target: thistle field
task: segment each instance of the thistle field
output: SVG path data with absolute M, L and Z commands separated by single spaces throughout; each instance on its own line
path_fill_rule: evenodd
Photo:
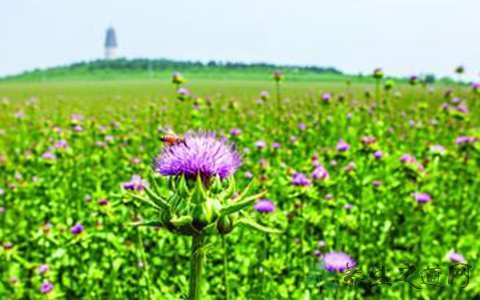
M 127 190 L 124 184 L 137 174 L 152 185 L 153 161 L 164 146 L 161 139 L 166 127 L 180 135 L 195 130 L 212 131 L 234 145 L 243 163 L 233 176 L 237 195 L 248 186 L 251 193 L 260 193 L 274 205 L 274 210 L 251 205 L 241 213 L 261 226 L 235 223 L 231 234 L 208 236 L 202 251 L 205 255 L 201 299 L 477 299 L 480 295 L 480 273 L 478 269 L 480 212 L 478 204 L 480 192 L 480 91 L 466 85 L 442 84 L 427 85 L 398 82 L 385 90 L 385 80 L 377 87 L 374 79 L 346 82 L 342 80 L 289 80 L 289 73 L 278 86 L 268 73 L 263 80 L 189 79 L 185 86 L 190 93 L 178 95 L 169 78 L 127 80 L 13 81 L 0 81 L 0 299 L 188 299 L 192 240 L 187 236 L 177 235 L 160 225 L 136 226 L 140 221 L 158 218 L 159 214 L 131 195 L 145 192 Z M 346 254 L 355 264 L 357 273 L 350 279 L 351 270 L 325 273 L 318 261 L 335 264 L 324 255 L 340 252 Z M 161 190 L 171 188 L 165 180 L 157 179 Z M 413 265 L 417 270 L 406 278 L 401 278 Z

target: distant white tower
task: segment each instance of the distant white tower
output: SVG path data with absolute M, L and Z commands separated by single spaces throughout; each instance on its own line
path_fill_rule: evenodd
M 105 59 L 115 59 L 116 57 L 117 43 L 116 35 L 115 31 L 113 27 L 109 27 L 106 32 L 105 45 Z

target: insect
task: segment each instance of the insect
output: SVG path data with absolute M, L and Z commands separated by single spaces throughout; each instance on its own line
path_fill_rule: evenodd
M 172 146 L 180 144 L 182 144 L 186 145 L 185 140 L 183 137 L 179 136 L 174 133 L 169 129 L 163 129 L 161 130 L 164 134 L 160 139 L 163 143 L 171 147 Z

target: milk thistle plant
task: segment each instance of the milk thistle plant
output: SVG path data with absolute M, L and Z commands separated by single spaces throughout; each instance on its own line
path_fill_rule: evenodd
M 132 197 L 152 207 L 158 211 L 158 219 L 137 224 L 144 225 L 160 226 L 167 229 L 174 234 L 191 236 L 192 241 L 191 256 L 190 293 L 188 299 L 196 300 L 201 298 L 201 281 L 207 238 L 214 235 L 225 235 L 231 232 L 236 225 L 244 225 L 268 233 L 273 233 L 277 231 L 256 223 L 244 215 L 240 215 L 242 210 L 253 205 L 263 194 L 249 195 L 249 187 L 238 195 L 233 175 L 242 163 L 239 155 L 234 148 L 223 140 L 217 139 L 214 133 L 204 132 L 193 132 L 186 134 L 184 138 L 163 148 L 154 163 L 154 170 L 151 180 L 150 187 L 144 187 L 144 193 L 132 193 Z M 162 181 L 166 181 L 167 190 L 161 188 Z

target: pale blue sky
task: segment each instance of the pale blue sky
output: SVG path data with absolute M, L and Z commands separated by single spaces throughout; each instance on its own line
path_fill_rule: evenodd
M 333 66 L 347 72 L 369 72 L 379 65 L 388 73 L 400 75 L 431 71 L 440 75 L 451 74 L 454 67 L 460 64 L 465 65 L 470 76 L 477 78 L 480 71 L 480 0 L 294 0 L 290 1 L 258 0 L 131 0 L 0 0 L 0 75 L 10 74 L 37 67 L 45 67 L 102 57 L 105 29 L 111 24 L 116 28 L 119 45 L 119 55 L 127 57 L 163 57 L 176 59 L 221 60 L 249 62 L 269 62 L 291 64 L 311 64 L 321 66 Z

